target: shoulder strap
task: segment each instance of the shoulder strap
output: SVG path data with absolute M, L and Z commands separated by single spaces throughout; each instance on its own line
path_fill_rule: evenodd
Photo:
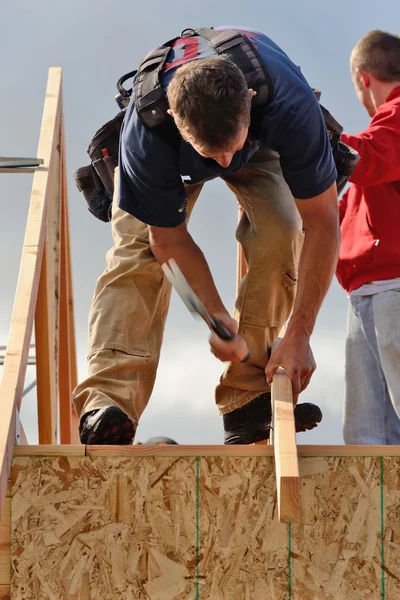
M 160 77 L 167 59 L 172 44 L 175 40 L 186 37 L 200 36 L 206 39 L 218 54 L 225 54 L 241 69 L 250 88 L 254 89 L 256 94 L 251 105 L 255 107 L 267 104 L 269 96 L 268 76 L 262 61 L 252 43 L 239 31 L 235 30 L 217 31 L 212 28 L 204 28 L 198 30 L 186 29 L 177 37 L 151 51 L 143 60 L 136 75 L 135 94 L 135 101 L 138 115 L 144 125 L 149 128 L 153 128 L 165 123 L 168 119 L 167 113 L 168 103 L 166 95 L 160 82 Z
M 196 30 L 197 34 L 207 39 L 218 54 L 225 54 L 241 69 L 246 79 L 248 86 L 257 93 L 252 102 L 253 106 L 265 105 L 268 101 L 269 95 L 268 75 L 261 59 L 256 49 L 247 37 L 239 31 L 235 30 L 227 30 L 220 32 L 210 28 Z
M 139 117 L 145 126 L 152 128 L 162 124 L 167 120 L 168 101 L 160 82 L 160 75 L 166 62 L 172 44 L 177 38 L 174 39 L 152 50 L 144 59 L 138 69 L 137 78 L 135 88 L 135 100 L 137 112 Z

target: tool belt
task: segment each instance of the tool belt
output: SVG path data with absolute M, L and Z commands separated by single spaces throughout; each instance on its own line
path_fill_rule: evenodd
M 328 135 L 337 172 L 336 187 L 337 185 L 337 194 L 340 195 L 348 182 L 360 158 L 359 154 L 354 149 L 340 141 L 340 137 L 343 132 L 343 128 L 321 103 L 320 106 L 326 124 Z M 320 100 L 321 92 L 313 89 L 318 101 Z
M 114 184 L 114 171 L 118 163 L 118 159 L 120 132 L 123 120 L 125 115 L 125 111 L 121 111 L 110 121 L 109 121 L 98 130 L 90 142 L 87 151 L 91 160 L 89 165 L 76 169 L 73 174 L 77 187 L 83 194 L 86 200 L 88 206 L 88 210 L 96 217 L 102 221 L 107 222 L 111 220 L 111 212 Z
M 257 92 L 252 101 L 251 121 L 250 132 L 255 134 L 261 123 L 264 106 L 268 103 L 269 87 L 268 75 L 257 51 L 245 35 L 238 31 L 232 30 L 220 32 L 210 28 L 196 30 L 186 29 L 177 37 L 150 52 L 141 63 L 138 70 L 128 73 L 120 78 L 117 83 L 118 94 L 115 98 L 120 109 L 118 114 L 99 129 L 91 140 L 87 150 L 91 163 L 87 166 L 76 169 L 73 174 L 77 187 L 84 195 L 90 212 L 100 220 L 106 222 L 111 220 L 112 201 L 114 186 L 114 171 L 118 163 L 119 142 L 121 129 L 126 110 L 131 100 L 135 102 L 137 114 L 144 126 L 152 130 L 170 144 L 179 146 L 179 133 L 168 114 L 168 100 L 160 80 L 172 44 L 178 39 L 187 37 L 200 36 L 208 40 L 215 52 L 229 57 L 242 71 L 249 87 Z M 338 173 L 338 194 L 344 188 L 358 161 L 358 154 L 340 141 L 340 136 L 344 129 L 321 104 Z M 134 85 L 129 89 L 124 88 L 124 83 L 134 77 Z M 320 99 L 321 93 L 314 89 L 315 96 Z

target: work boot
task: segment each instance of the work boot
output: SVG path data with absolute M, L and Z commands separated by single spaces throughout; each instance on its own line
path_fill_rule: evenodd
M 134 424 L 124 412 L 119 408 L 115 406 L 109 406 L 86 413 L 81 417 L 79 429 L 81 443 L 89 445 L 130 445 L 133 443 L 135 432 Z
M 271 392 L 266 392 L 257 397 L 246 405 L 223 416 L 224 430 L 224 444 L 251 444 L 269 439 L 269 434 L 271 426 L 272 415 L 271 404 Z M 319 407 L 311 403 L 296 404 L 294 411 L 296 428 L 296 432 L 302 432 L 315 428 L 322 419 L 322 413 Z

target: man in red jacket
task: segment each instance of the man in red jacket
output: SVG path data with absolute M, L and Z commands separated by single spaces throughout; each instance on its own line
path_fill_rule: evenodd
M 353 50 L 350 62 L 353 82 L 359 99 L 373 119 L 365 131 L 357 135 L 343 134 L 341 140 L 359 152 L 361 158 L 350 180 L 352 184 L 340 202 L 340 211 L 342 242 L 337 270 L 338 280 L 349 295 L 348 327 L 346 345 L 345 407 L 344 418 L 344 439 L 346 444 L 400 444 L 400 164 L 400 37 L 381 31 L 372 31 L 365 35 Z

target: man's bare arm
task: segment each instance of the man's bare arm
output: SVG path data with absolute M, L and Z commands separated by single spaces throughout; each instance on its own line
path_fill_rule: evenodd
M 187 230 L 186 223 L 174 228 L 149 227 L 150 235 L 150 247 L 158 262 L 162 264 L 170 259 L 174 258 L 194 291 L 202 301 L 209 312 L 224 323 L 232 333 L 237 334 L 237 324 L 230 316 L 221 299 L 216 287 L 206 259 L 203 253 Z M 222 341 L 213 333 L 210 339 L 212 351 L 219 360 L 237 362 L 241 360 L 247 355 L 248 350 L 242 336 L 236 335 L 232 341 Z
M 299 265 L 297 293 L 292 316 L 288 326 L 287 333 L 303 332 L 311 336 L 320 307 L 329 287 L 336 269 L 340 242 L 340 233 L 338 215 L 338 206 L 336 184 L 334 184 L 322 194 L 313 198 L 296 202 L 302 220 L 305 237 Z
M 283 366 L 292 380 L 293 392 L 296 402 L 299 393 L 307 386 L 315 368 L 315 364 L 309 343 L 320 307 L 329 287 L 336 268 L 340 241 L 336 184 L 333 184 L 330 188 L 318 196 L 305 200 L 297 200 L 297 206 L 303 221 L 303 226 L 305 237 L 299 265 L 299 270 L 297 292 L 293 312 L 284 339 L 272 356 L 266 368 L 267 381 L 271 382 L 273 374 L 279 366 Z

